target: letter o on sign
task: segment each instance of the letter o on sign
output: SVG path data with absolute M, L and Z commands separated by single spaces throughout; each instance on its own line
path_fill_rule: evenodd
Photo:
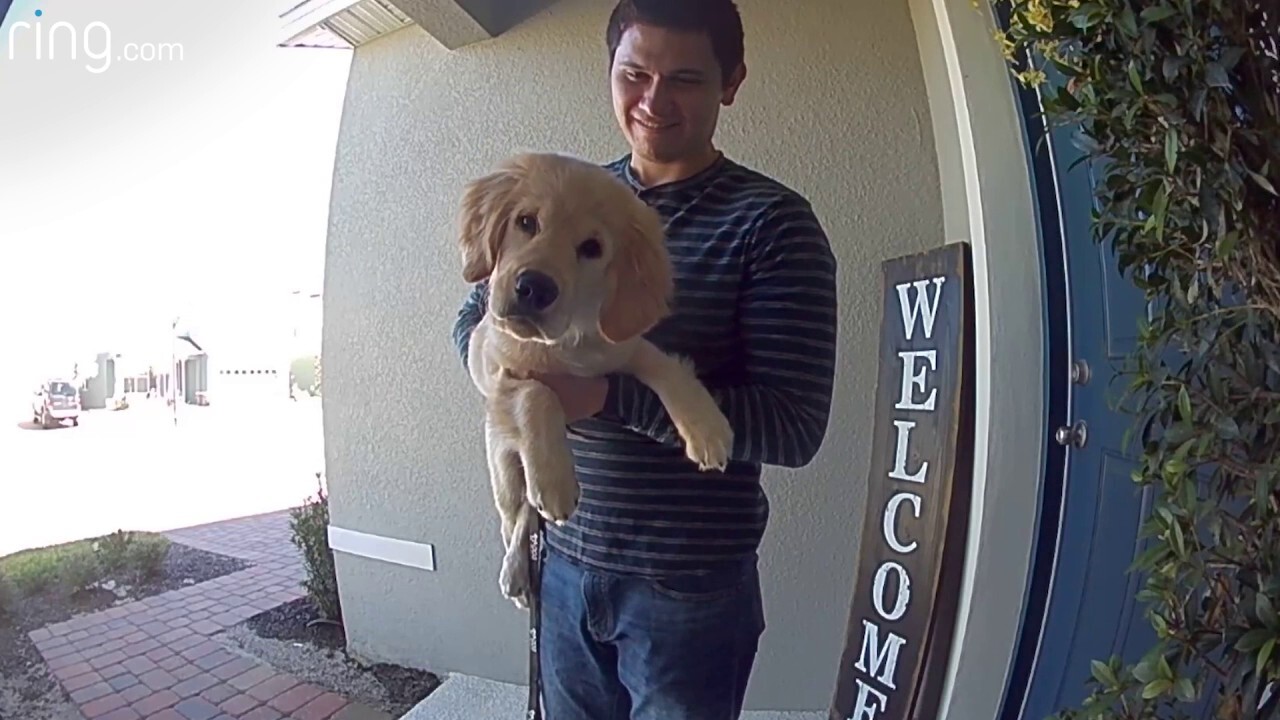
M 884 620 L 892 622 L 901 619 L 907 610 L 910 599 L 910 580 L 906 571 L 899 563 L 892 561 L 887 561 L 878 568 L 874 577 L 872 598 L 874 606 L 877 612 Z M 898 591 L 891 610 L 885 610 L 885 597 L 887 581 L 890 572 L 896 574 L 898 582 Z

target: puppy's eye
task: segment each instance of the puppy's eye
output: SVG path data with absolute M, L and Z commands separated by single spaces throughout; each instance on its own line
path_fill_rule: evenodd
M 522 231 L 530 235 L 534 235 L 538 233 L 539 227 L 536 216 L 529 214 L 522 214 L 516 217 L 516 226 Z
M 578 245 L 577 253 L 580 258 L 589 259 L 595 259 L 600 257 L 602 253 L 602 249 L 599 241 L 593 238 L 589 238 Z

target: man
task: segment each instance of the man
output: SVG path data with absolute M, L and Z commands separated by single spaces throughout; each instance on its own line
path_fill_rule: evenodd
M 566 526 L 546 526 L 547 555 L 542 578 L 542 662 L 545 709 L 550 720 L 724 720 L 738 717 L 764 624 L 756 553 L 769 513 L 760 480 L 762 464 L 800 468 L 813 458 L 825 437 L 832 391 L 837 335 L 836 260 L 807 200 L 777 182 L 727 159 L 713 144 L 720 106 L 731 106 L 745 77 L 742 22 L 732 0 L 621 0 L 606 27 L 614 110 L 632 152 L 607 166 L 664 216 L 678 282 L 673 315 L 647 335 L 659 348 L 691 358 L 736 432 L 730 466 L 723 472 L 701 472 L 684 457 L 677 434 L 655 393 L 628 375 L 603 378 L 541 377 L 564 404 L 582 497 Z M 486 289 L 482 282 L 474 288 L 460 311 L 453 335 L 465 363 L 470 333 L 485 313 Z

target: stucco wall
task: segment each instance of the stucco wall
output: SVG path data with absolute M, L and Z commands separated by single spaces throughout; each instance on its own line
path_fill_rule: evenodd
M 569 151 L 603 162 L 625 151 L 610 114 L 603 31 L 609 0 L 564 0 L 507 35 L 450 53 L 415 26 L 360 48 L 355 53 L 339 140 L 327 251 L 324 328 L 326 457 L 334 526 L 435 546 L 436 571 L 428 572 L 340 553 L 338 563 L 347 629 L 353 648 L 373 658 L 518 682 L 525 677 L 525 616 L 500 597 L 496 586 L 501 541 L 486 479 L 478 402 L 448 336 L 464 290 L 452 234 L 460 185 L 519 148 Z M 834 413 L 826 445 L 814 464 L 798 472 L 767 469 L 765 481 L 774 513 L 762 551 L 768 625 L 748 701 L 753 708 L 820 709 L 829 701 L 846 618 L 865 495 L 879 315 L 879 261 L 944 243 L 943 212 L 928 101 L 908 5 L 879 2 L 740 0 L 747 26 L 748 79 L 736 105 L 724 112 L 719 141 L 727 153 L 784 181 L 811 198 L 841 260 L 841 353 Z

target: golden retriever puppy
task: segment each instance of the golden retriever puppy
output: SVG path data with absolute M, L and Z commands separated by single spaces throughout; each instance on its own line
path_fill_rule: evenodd
M 616 372 L 630 373 L 657 393 L 684 442 L 686 455 L 702 469 L 725 469 L 733 439 L 731 426 L 689 364 L 661 351 L 641 336 L 667 315 L 674 284 L 660 216 L 603 167 L 566 155 L 531 153 L 516 155 L 492 173 L 468 183 L 462 196 L 459 233 L 464 278 L 469 284 L 489 279 L 488 310 L 469 340 L 469 374 L 485 400 L 486 455 L 506 553 L 499 578 L 500 591 L 520 607 L 527 607 L 530 533 L 536 525 L 535 511 L 556 524 L 566 522 L 577 506 L 579 491 L 566 434 L 566 418 L 554 392 L 530 377 L 535 373 L 595 376 Z

